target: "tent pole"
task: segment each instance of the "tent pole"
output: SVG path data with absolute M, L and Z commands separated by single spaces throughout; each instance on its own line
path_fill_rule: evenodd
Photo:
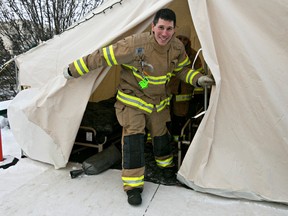
M 208 90 L 206 85 L 204 88 L 204 111 L 208 110 L 207 109 L 208 94 Z M 204 62 L 204 74 L 207 75 L 208 75 L 208 67 L 206 62 Z

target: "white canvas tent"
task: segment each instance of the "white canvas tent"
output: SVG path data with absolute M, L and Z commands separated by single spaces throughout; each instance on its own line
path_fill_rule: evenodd
M 204 58 L 214 76 L 216 83 L 212 90 L 209 107 L 188 150 L 178 174 L 178 179 L 193 189 L 228 197 L 243 198 L 288 203 L 288 143 L 287 139 L 288 123 L 287 115 L 288 101 L 286 96 L 288 92 L 285 83 L 288 76 L 286 72 L 288 64 L 288 19 L 288 4 L 283 0 L 266 1 L 256 0 L 252 1 L 246 0 L 237 1 L 221 0 L 210 1 L 196 0 L 121 0 L 123 1 L 107 0 L 104 4 L 84 19 L 69 30 L 22 55 L 17 57 L 20 85 L 33 87 L 20 92 L 11 103 L 8 109 L 8 115 L 12 130 L 17 141 L 26 154 L 33 159 L 52 164 L 57 168 L 65 167 L 88 100 L 93 92 L 93 100 L 100 100 L 113 95 L 117 84 L 117 72 L 105 68 L 75 80 L 65 80 L 62 75 L 63 68 L 72 61 L 126 35 L 143 31 L 150 25 L 153 14 L 159 9 L 168 5 L 176 11 L 178 19 L 178 25 L 188 22 L 192 25 L 192 19 L 202 48 Z M 196 39 L 194 48 L 200 48 Z

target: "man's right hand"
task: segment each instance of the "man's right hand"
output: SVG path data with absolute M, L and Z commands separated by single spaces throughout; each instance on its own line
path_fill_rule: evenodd
M 63 74 L 66 79 L 73 79 L 74 78 L 71 74 L 70 69 L 69 71 L 69 67 L 65 67 L 63 71 Z

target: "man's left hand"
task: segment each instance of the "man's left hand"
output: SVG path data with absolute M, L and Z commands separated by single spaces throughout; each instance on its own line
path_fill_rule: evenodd
M 206 76 L 202 76 L 197 80 L 197 84 L 201 86 L 202 87 L 208 86 L 215 85 L 215 81 L 213 77 L 214 76 L 209 76 L 210 75 Z

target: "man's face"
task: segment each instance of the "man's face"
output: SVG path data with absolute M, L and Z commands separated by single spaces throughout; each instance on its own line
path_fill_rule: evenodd
M 154 33 L 155 40 L 156 40 L 159 45 L 164 46 L 169 42 L 173 35 L 175 31 L 174 29 L 174 25 L 173 21 L 167 21 L 160 18 L 158 21 L 158 22 L 155 26 L 152 22 L 152 30 Z

